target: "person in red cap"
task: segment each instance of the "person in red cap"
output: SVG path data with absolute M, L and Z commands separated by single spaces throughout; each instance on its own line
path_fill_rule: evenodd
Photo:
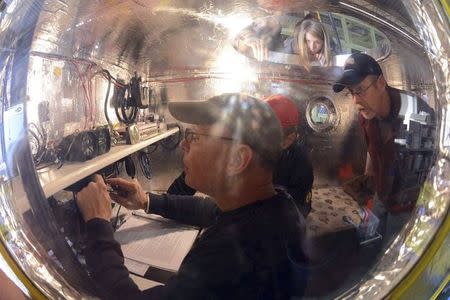
M 311 191 L 314 178 L 312 165 L 307 151 L 303 145 L 298 141 L 298 135 L 299 113 L 297 107 L 291 99 L 286 96 L 280 94 L 273 95 L 265 99 L 274 112 L 281 125 L 284 134 L 284 138 L 282 146 L 283 151 L 279 160 L 273 171 L 273 181 L 274 185 L 287 191 L 291 196 L 302 214 L 305 218 L 311 209 Z M 180 176 L 176 178 L 167 191 L 168 194 L 183 195 L 194 195 L 196 190 L 187 185 L 185 181 L 185 171 Z
M 273 95 L 265 99 L 274 112 L 278 119 L 282 128 L 284 135 L 284 141 L 282 145 L 283 151 L 280 159 L 274 171 L 273 177 L 273 181 L 276 186 L 284 188 L 293 198 L 302 214 L 306 217 L 311 208 L 311 191 L 314 178 L 312 165 L 306 148 L 299 142 L 298 137 L 299 112 L 297 107 L 291 99 L 283 95 Z

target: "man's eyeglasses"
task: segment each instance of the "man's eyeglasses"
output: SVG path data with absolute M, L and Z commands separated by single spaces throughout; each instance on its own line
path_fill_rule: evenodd
M 347 91 L 346 96 L 350 96 L 348 95 L 363 97 L 366 93 L 366 92 L 370 87 L 374 85 L 374 83 L 378 80 L 378 76 L 377 79 L 373 80 L 367 87 L 363 89 L 364 88 L 359 87 L 355 90 L 353 90 L 350 88 L 348 88 L 348 93 Z
M 184 134 L 184 140 L 185 138 L 186 142 L 191 143 L 192 141 L 197 139 L 197 136 L 204 136 L 213 137 L 226 140 L 233 140 L 233 138 L 229 137 L 219 136 L 207 134 L 198 133 L 189 128 L 186 128 Z

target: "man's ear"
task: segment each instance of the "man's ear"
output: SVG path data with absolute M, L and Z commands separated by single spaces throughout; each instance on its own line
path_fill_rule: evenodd
M 253 158 L 254 153 L 251 147 L 247 145 L 240 144 L 233 147 L 230 154 L 226 169 L 227 175 L 230 176 L 239 174 L 245 171 L 249 166 Z
M 380 75 L 377 80 L 378 81 L 377 84 L 380 88 L 380 89 L 384 90 L 386 88 L 387 84 L 385 79 L 383 75 Z

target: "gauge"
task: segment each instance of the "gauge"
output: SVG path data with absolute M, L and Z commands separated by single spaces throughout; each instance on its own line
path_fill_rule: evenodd
M 134 124 L 133 124 L 127 127 L 127 143 L 130 144 L 135 144 L 139 142 L 140 138 L 139 130 L 137 126 Z

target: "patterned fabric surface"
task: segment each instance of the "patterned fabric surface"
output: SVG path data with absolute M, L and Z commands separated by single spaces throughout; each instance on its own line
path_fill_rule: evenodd
M 357 202 L 352 199 L 353 198 L 344 192 L 341 187 L 325 187 L 327 188 L 312 189 L 312 208 L 306 219 L 308 234 L 314 236 L 341 231 L 352 227 L 359 226 L 361 219 L 359 212 L 360 207 Z M 353 225 L 345 221 L 345 219 L 350 220 Z

